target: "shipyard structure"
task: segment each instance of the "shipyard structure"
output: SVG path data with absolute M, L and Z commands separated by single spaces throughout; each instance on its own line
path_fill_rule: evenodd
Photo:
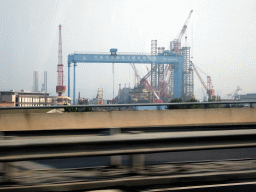
M 110 49 L 110 52 L 102 53 L 80 53 L 68 54 L 68 96 L 71 97 L 70 86 L 70 69 L 73 63 L 74 70 L 73 83 L 73 104 L 75 104 L 76 92 L 76 68 L 78 63 L 112 63 L 114 68 L 114 64 L 119 63 L 129 63 L 135 74 L 135 85 L 133 88 L 124 86 L 124 88 L 119 87 L 118 95 L 114 98 L 114 85 L 113 88 L 113 102 L 117 101 L 117 103 L 146 103 L 144 102 L 155 103 L 170 102 L 171 99 L 176 98 L 182 98 L 184 101 L 194 97 L 194 80 L 193 73 L 194 69 L 190 60 L 190 47 L 186 45 L 182 47 L 181 43 L 184 38 L 189 20 L 193 11 L 191 11 L 186 21 L 176 39 L 170 41 L 168 49 L 157 45 L 157 40 L 151 40 L 151 53 L 119 53 L 117 48 Z M 151 64 L 151 69 L 142 77 L 137 73 L 136 64 Z M 114 81 L 114 75 L 113 77 L 113 83 Z
M 157 103 L 170 102 L 170 100 L 177 98 L 181 98 L 184 102 L 194 98 L 194 70 L 199 79 L 209 100 L 214 100 L 215 96 L 215 92 L 213 88 L 211 77 L 203 72 L 207 77 L 207 81 L 205 82 L 198 70 L 196 66 L 191 60 L 190 50 L 191 50 L 187 43 L 187 38 L 185 35 L 189 20 L 194 10 L 191 10 L 181 30 L 176 38 L 168 43 L 170 47 L 166 48 L 158 45 L 157 40 L 151 40 L 151 53 L 120 53 L 117 48 L 111 48 L 109 52 L 102 53 L 96 52 L 83 52 L 85 53 L 77 52 L 68 55 L 68 96 L 71 97 L 70 86 L 71 79 L 70 70 L 72 64 L 74 68 L 73 83 L 73 104 L 76 104 L 76 68 L 78 63 L 112 63 L 113 69 L 113 100 L 107 103 Z M 135 74 L 135 84 L 133 88 L 124 86 L 124 88 L 119 87 L 118 95 L 114 97 L 114 65 L 120 63 L 129 63 Z M 140 76 L 136 68 L 136 64 L 150 64 L 151 68 L 144 76 Z

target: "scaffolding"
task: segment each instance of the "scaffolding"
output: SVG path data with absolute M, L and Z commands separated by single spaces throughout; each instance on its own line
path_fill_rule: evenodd
M 155 63 L 151 63 L 151 85 L 153 89 L 156 89 L 157 87 L 157 64 Z M 157 55 L 157 40 L 151 40 L 151 55 Z
M 98 87 L 98 89 L 96 98 L 97 100 L 97 104 L 104 104 L 104 94 L 103 87 L 101 91 Z
M 160 63 L 162 64 L 158 64 L 158 89 L 160 90 L 164 83 L 165 83 L 164 80 L 164 63 Z M 158 54 L 163 54 L 165 49 L 165 47 L 158 47 Z
M 170 53 L 175 54 L 176 54 L 175 49 L 176 46 L 177 48 L 177 44 L 178 42 L 177 41 L 179 40 L 175 39 L 172 41 L 170 41 Z

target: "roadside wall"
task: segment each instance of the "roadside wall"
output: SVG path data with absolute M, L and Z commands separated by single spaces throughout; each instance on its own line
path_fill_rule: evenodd
M 97 112 L 85 112 L 63 113 L 30 113 L 28 109 L 23 113 L 18 113 L 6 114 L 0 113 L 0 131 L 10 131 L 33 130 L 45 130 L 68 129 L 80 129 L 103 128 L 116 128 L 143 127 L 182 126 L 197 125 L 201 126 L 205 125 L 232 124 L 256 124 L 256 108 L 215 108 L 213 109 L 189 109 L 173 110 L 125 111 Z

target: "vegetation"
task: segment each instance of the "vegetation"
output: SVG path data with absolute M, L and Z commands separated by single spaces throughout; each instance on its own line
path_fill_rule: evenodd
M 204 108 L 204 106 L 202 105 L 187 105 L 186 108 L 189 109 L 193 109 Z M 192 99 L 185 101 L 188 102 L 200 102 L 194 98 L 190 98 Z
M 222 106 L 222 104 L 210 104 L 206 106 L 205 106 L 202 104 L 195 105 L 191 104 L 193 105 L 189 105 L 183 104 L 185 105 L 171 105 L 167 106 L 167 109 L 200 109 L 205 107 L 208 108 L 221 108 Z M 221 101 L 221 100 L 220 96 L 214 96 L 213 98 L 208 100 L 208 102 L 210 102 Z M 183 102 L 181 98 L 175 98 L 170 101 L 170 103 L 180 103 L 182 104 Z M 200 102 L 194 98 L 191 98 L 191 99 L 184 101 L 187 102 Z
M 167 109 L 184 109 L 184 106 L 179 105 L 175 106 L 177 105 L 169 105 L 168 104 Z M 182 99 L 180 98 L 176 98 L 174 99 L 173 99 L 169 102 L 172 103 L 182 103 Z
M 85 112 L 92 111 L 92 108 L 90 107 L 79 108 L 75 107 L 71 107 L 69 108 L 64 108 L 64 112 Z
M 214 97 L 213 95 L 211 99 L 208 99 L 208 102 L 220 102 L 221 101 L 221 97 L 217 95 L 216 97 L 214 94 Z M 222 104 L 211 104 L 206 107 L 208 108 L 222 108 L 223 107 Z

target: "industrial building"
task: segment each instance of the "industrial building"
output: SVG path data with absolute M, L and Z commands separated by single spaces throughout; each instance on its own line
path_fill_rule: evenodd
M 32 92 L 38 92 L 39 78 L 39 72 L 38 71 L 34 71 L 33 74 L 33 83 Z
M 239 95 L 239 100 L 242 101 L 251 101 L 256 100 L 256 93 L 252 93 L 244 95 Z M 252 104 L 253 107 L 256 107 L 256 104 Z
M 43 92 L 31 92 L 23 90 L 19 91 L 16 91 L 13 90 L 9 91 L 0 91 L 0 106 L 3 107 L 13 107 L 17 106 L 21 107 L 28 106 L 42 106 L 61 105 L 65 104 L 70 106 L 71 102 L 71 98 L 70 98 L 66 96 L 61 97 L 57 96 L 49 96 L 49 93 Z
M 42 85 L 41 92 L 47 92 L 47 71 L 44 71 L 44 82 L 43 80 L 44 83 Z
M 255 100 L 256 100 L 256 93 L 251 93 L 249 94 L 243 95 L 239 95 L 241 101 Z

